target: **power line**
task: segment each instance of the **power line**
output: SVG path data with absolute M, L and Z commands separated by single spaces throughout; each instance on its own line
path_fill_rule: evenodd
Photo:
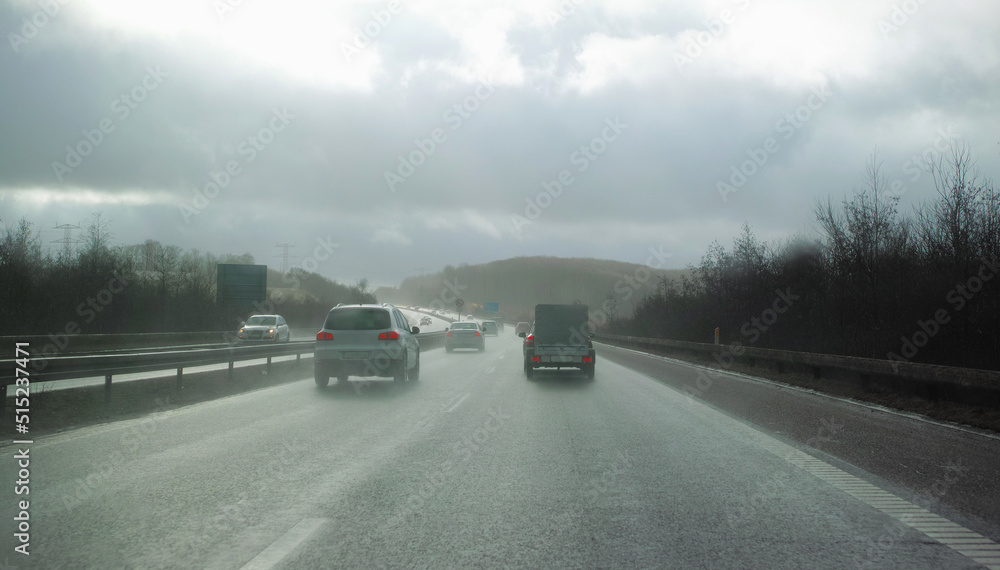
M 73 239 L 72 232 L 75 229 L 82 229 L 80 226 L 71 224 L 62 224 L 54 227 L 54 229 L 62 229 L 64 233 L 62 239 L 53 240 L 49 243 L 59 243 L 63 244 L 63 248 L 64 254 L 68 257 L 71 253 L 71 245 L 74 244 L 79 243 L 79 239 Z
M 279 257 L 282 259 L 281 268 L 281 273 L 284 274 L 288 272 L 288 262 L 290 258 L 300 258 L 300 256 L 294 255 L 289 253 L 289 248 L 295 247 L 295 244 L 282 243 L 275 246 L 282 248 L 282 253 L 273 257 Z

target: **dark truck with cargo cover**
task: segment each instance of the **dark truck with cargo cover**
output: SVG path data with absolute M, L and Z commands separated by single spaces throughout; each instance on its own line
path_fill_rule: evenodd
M 579 304 L 540 304 L 535 306 L 535 321 L 531 333 L 518 333 L 520 337 L 525 338 L 524 351 L 524 370 L 527 378 L 532 379 L 534 368 L 577 368 L 585 372 L 588 378 L 595 378 L 595 353 L 591 340 L 592 334 L 589 327 L 589 310 L 587 305 Z

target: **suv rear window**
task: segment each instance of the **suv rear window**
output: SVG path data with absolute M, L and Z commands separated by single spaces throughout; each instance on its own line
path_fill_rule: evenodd
M 373 308 L 344 308 L 334 310 L 329 313 L 324 328 L 328 330 L 372 330 L 392 328 L 389 312 L 383 309 Z

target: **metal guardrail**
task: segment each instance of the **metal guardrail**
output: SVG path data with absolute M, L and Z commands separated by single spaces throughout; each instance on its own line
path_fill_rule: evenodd
M 245 345 L 216 348 L 195 348 L 176 350 L 160 350 L 127 354 L 36 355 L 34 345 L 29 344 L 28 349 L 30 356 L 27 371 L 32 382 L 53 381 L 99 376 L 105 376 L 105 399 L 109 401 L 113 376 L 121 374 L 158 371 L 176 369 L 177 387 L 183 387 L 183 369 L 198 366 L 228 363 L 231 377 L 235 362 L 266 358 L 269 369 L 273 357 L 296 355 L 298 361 L 302 354 L 314 352 L 315 340 L 265 345 Z M 2 413 L 9 386 L 14 384 L 15 358 L 0 359 L 3 382 L 3 400 L 0 400 L 0 415 Z M 423 348 L 432 348 L 443 343 L 444 332 L 418 333 L 417 338 Z
M 778 364 L 780 371 L 786 364 L 811 369 L 816 380 L 824 376 L 823 371 L 849 372 L 857 375 L 862 384 L 877 380 L 907 389 L 907 384 L 918 384 L 933 396 L 943 396 L 949 399 L 985 404 L 991 401 L 996 405 L 1000 404 L 1000 371 L 945 366 L 837 355 L 779 350 L 744 346 L 720 345 L 663 339 L 617 335 L 599 333 L 593 338 L 644 346 L 657 346 L 712 355 L 722 364 L 727 359 L 755 365 L 757 360 L 768 361 Z

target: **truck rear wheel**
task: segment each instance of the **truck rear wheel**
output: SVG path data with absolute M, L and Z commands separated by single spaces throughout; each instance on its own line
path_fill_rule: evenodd
M 529 362 L 525 362 L 524 367 L 524 371 L 527 378 L 527 379 L 531 380 L 533 377 L 534 368 L 533 367 Z

